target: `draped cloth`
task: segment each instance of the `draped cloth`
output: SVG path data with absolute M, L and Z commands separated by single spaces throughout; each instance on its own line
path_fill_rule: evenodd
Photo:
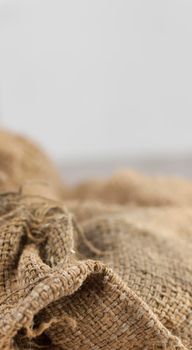
M 192 348 L 192 181 L 174 178 L 150 177 L 128 171 L 114 175 L 110 180 L 91 180 L 72 187 L 63 183 L 54 165 L 40 148 L 27 139 L 1 130 L 0 135 L 0 350 L 32 350 L 36 349 L 69 350 L 145 350 L 188 350 Z

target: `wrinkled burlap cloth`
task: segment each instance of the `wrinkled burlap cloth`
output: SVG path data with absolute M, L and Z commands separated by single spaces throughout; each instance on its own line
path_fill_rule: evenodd
M 107 350 L 134 349 L 141 350 L 164 349 L 181 350 L 192 349 L 192 182 L 178 179 L 172 179 L 147 177 L 129 172 L 117 175 L 108 181 L 93 181 L 71 188 L 63 186 L 55 168 L 42 152 L 30 142 L 18 136 L 2 131 L 0 135 L 0 301 L 0 349 L 7 350 L 41 349 L 60 350 Z

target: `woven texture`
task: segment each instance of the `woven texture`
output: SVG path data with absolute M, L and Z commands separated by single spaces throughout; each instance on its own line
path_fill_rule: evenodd
M 54 350 L 122 350 L 188 350 L 192 348 L 192 182 L 185 180 L 147 177 L 130 172 L 119 174 L 107 181 L 92 181 L 70 189 L 62 185 L 60 178 L 52 164 L 40 150 L 30 142 L 20 137 L 1 131 L 0 136 L 0 329 L 0 350 L 33 350 L 37 349 Z

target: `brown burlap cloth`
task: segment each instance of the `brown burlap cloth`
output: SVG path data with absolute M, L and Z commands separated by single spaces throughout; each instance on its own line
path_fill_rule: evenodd
M 63 185 L 53 165 L 39 149 L 30 142 L 20 137 L 1 131 L 0 136 L 0 312 L 0 349 L 7 350 L 42 349 L 65 350 L 135 349 L 139 350 L 166 349 L 181 350 L 192 349 L 192 182 L 186 180 L 147 177 L 129 172 L 117 175 L 108 181 L 91 181 L 71 189 Z

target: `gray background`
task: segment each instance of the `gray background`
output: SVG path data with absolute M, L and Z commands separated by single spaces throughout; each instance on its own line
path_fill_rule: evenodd
M 25 133 L 39 140 L 54 157 L 65 164 L 80 164 L 80 168 L 71 166 L 72 171 L 85 167 L 93 169 L 95 163 L 104 169 L 108 161 L 111 168 L 134 164 L 130 159 L 160 159 L 167 164 L 158 170 L 175 169 L 174 161 L 178 162 L 177 173 L 183 173 L 183 159 L 185 159 L 185 167 L 187 174 L 191 163 L 192 139 L 191 135 L 192 121 L 192 0 L 140 0 L 96 0 L 51 0 L 0 0 L 0 124 Z

